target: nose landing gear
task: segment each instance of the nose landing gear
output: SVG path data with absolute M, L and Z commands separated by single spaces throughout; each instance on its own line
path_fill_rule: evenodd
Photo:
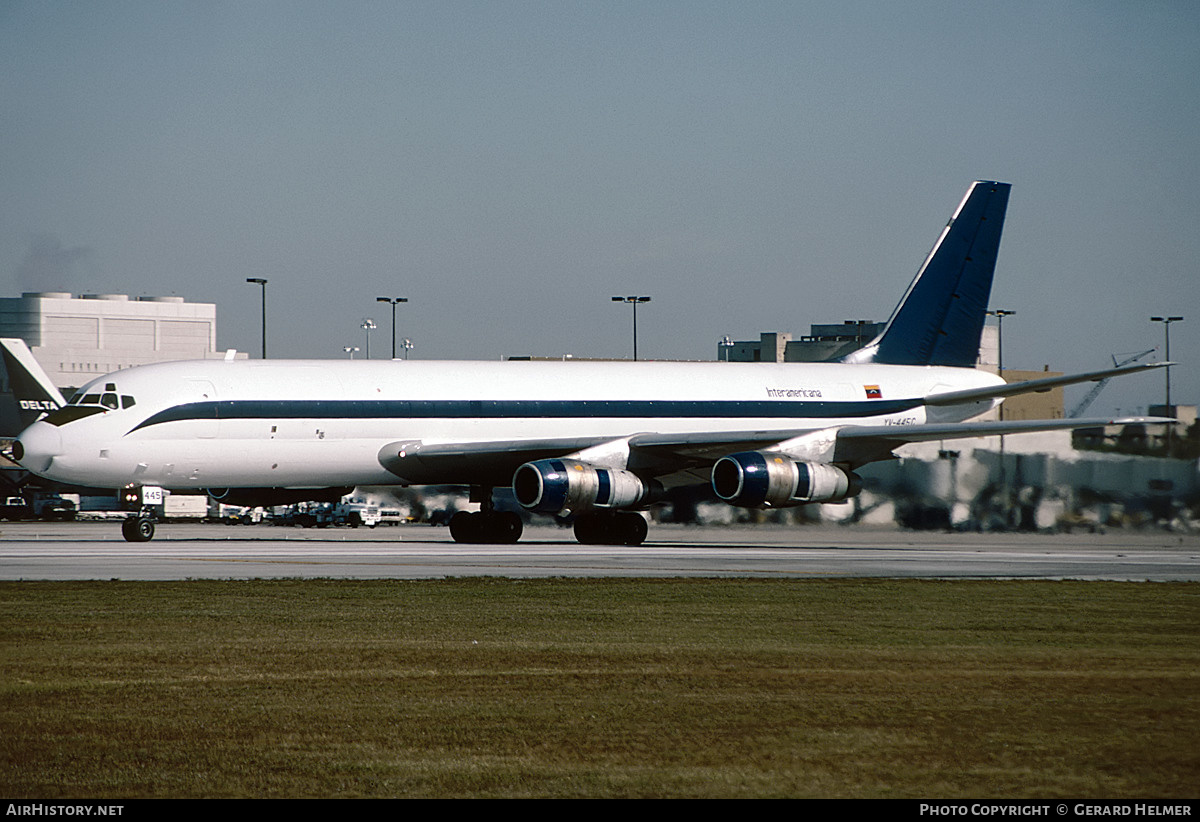
M 155 525 L 164 502 L 164 489 L 156 486 L 131 486 L 121 490 L 120 499 L 123 508 L 132 512 L 122 523 L 122 534 L 125 540 L 131 542 L 149 542 L 155 534 Z
M 144 513 L 139 513 L 126 518 L 122 523 L 122 534 L 125 540 L 131 542 L 148 542 L 153 538 L 155 531 L 155 521 L 153 517 Z

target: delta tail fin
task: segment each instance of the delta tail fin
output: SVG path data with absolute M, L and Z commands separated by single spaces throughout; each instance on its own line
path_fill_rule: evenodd
M 18 338 L 0 338 L 0 358 L 3 362 L 3 381 L 0 385 L 0 438 L 13 438 L 43 415 L 65 404 L 65 400 L 35 359 L 24 341 Z
M 928 256 L 880 335 L 864 347 L 845 356 L 843 362 L 972 367 L 976 365 L 1011 184 L 978 180 L 973 183 Z

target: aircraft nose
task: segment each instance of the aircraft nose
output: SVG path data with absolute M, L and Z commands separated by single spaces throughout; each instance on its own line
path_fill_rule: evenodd
M 57 427 L 41 422 L 32 425 L 19 435 L 13 446 L 13 457 L 17 463 L 31 472 L 38 473 L 46 471 L 54 457 L 63 453 L 61 434 Z

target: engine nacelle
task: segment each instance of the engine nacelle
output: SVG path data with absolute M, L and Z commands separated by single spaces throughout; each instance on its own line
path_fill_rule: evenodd
M 649 502 L 656 488 L 627 470 L 604 468 L 573 459 L 547 459 L 526 463 L 518 468 L 513 477 L 513 488 L 517 501 L 526 509 L 534 512 L 566 516 L 597 508 L 604 509 L 631 508 Z
M 757 451 L 736 453 L 722 458 L 714 464 L 712 472 L 712 486 L 718 497 L 731 505 L 754 508 L 783 507 L 814 503 L 840 501 L 856 495 L 862 490 L 862 480 L 857 474 L 829 464 L 798 461 L 782 453 Z

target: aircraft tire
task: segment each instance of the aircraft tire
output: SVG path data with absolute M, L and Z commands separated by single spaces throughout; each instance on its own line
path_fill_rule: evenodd
M 122 534 L 125 540 L 131 542 L 147 542 L 153 539 L 155 531 L 155 524 L 151 518 L 143 516 L 135 516 L 125 519 L 122 523 Z
M 467 544 L 476 544 L 492 542 L 502 544 L 515 544 L 520 538 L 523 531 L 523 524 L 520 516 L 512 512 L 469 512 L 459 511 L 451 519 L 449 525 L 451 536 L 455 542 Z
M 633 512 L 629 512 L 622 515 L 623 525 L 624 544 L 633 547 L 642 545 L 648 534 L 648 523 L 642 515 Z
M 478 542 L 477 538 L 479 530 L 475 514 L 469 512 L 459 511 L 452 516 L 449 523 L 449 529 L 452 539 L 457 543 L 469 544 Z
M 648 533 L 648 526 L 644 517 L 635 512 L 618 512 L 590 514 L 579 517 L 575 522 L 573 528 L 576 539 L 582 544 L 617 545 L 638 546 L 643 543 Z
M 514 512 L 498 512 L 494 517 L 495 521 L 496 541 L 507 544 L 514 544 L 518 542 L 523 532 L 523 523 L 519 515 Z
M 595 515 L 584 515 L 575 519 L 572 529 L 577 542 L 587 545 L 594 544 L 602 544 L 601 534 L 604 529 L 599 517 Z

